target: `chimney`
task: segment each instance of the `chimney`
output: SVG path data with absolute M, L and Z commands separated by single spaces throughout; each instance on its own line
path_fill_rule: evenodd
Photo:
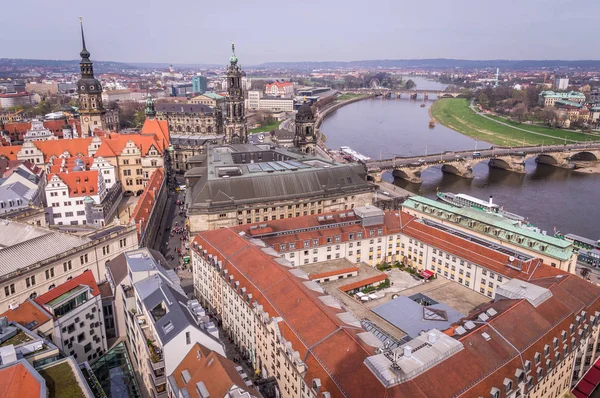
M 412 347 L 411 347 L 407 345 L 403 349 L 403 353 L 404 357 L 411 357 L 412 353 Z
M 431 332 L 428 335 L 428 340 L 429 344 L 433 345 L 437 340 L 437 335 L 435 333 Z

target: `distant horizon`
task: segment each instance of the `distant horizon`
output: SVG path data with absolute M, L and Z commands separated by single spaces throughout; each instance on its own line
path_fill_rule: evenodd
M 227 3 L 175 0 L 169 3 L 140 1 L 105 0 L 101 3 L 62 0 L 59 7 L 42 0 L 25 0 L 4 5 L 3 30 L 12 33 L 0 36 L 3 57 L 27 59 L 63 60 L 75 59 L 81 50 L 81 41 L 79 17 L 82 15 L 87 47 L 93 59 L 130 63 L 161 63 L 186 65 L 209 64 L 226 64 L 231 54 L 231 42 L 236 42 L 236 55 L 242 65 L 260 65 L 268 62 L 348 62 L 352 60 L 441 59 L 478 60 L 518 60 L 524 58 L 536 60 L 585 60 L 592 56 L 600 5 L 598 1 L 584 0 L 572 5 L 560 0 L 529 1 L 507 0 L 499 4 L 468 0 L 430 0 L 425 2 L 377 0 L 366 3 L 355 0 L 308 0 L 283 4 L 275 0 L 261 0 L 254 2 L 231 0 Z M 27 20 L 27 29 L 23 29 L 23 18 Z
M 345 64 L 369 62 L 384 62 L 437 61 L 477 62 L 518 62 L 522 63 L 527 62 L 563 62 L 567 63 L 588 62 L 600 62 L 600 58 L 596 59 L 591 58 L 577 59 L 554 58 L 542 59 L 525 58 L 521 59 L 497 58 L 483 59 L 454 58 L 436 57 L 426 57 L 422 58 L 416 58 L 358 59 L 346 61 L 340 60 L 331 60 L 319 61 L 309 60 L 287 61 L 267 61 L 257 64 L 245 64 L 245 66 L 262 66 L 268 64 L 293 64 L 310 63 L 314 64 L 325 63 L 334 63 Z M 129 64 L 130 65 L 156 64 L 180 66 L 226 66 L 228 62 L 218 63 L 185 63 L 158 61 L 154 62 L 150 61 L 132 61 L 104 60 L 96 59 L 92 56 L 91 58 L 92 62 Z M 0 57 L 0 60 L 42 61 L 67 62 L 79 63 L 80 58 L 26 58 Z

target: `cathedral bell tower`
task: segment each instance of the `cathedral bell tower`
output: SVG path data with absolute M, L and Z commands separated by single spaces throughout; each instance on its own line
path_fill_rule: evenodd
M 81 129 L 84 132 L 92 132 L 97 128 L 105 131 L 112 127 L 106 124 L 106 111 L 103 106 L 102 101 L 102 87 L 100 82 L 94 77 L 93 64 L 90 59 L 90 54 L 86 48 L 83 26 L 81 17 L 80 17 L 82 44 L 83 47 L 80 53 L 81 58 L 80 65 L 81 77 L 77 83 L 77 87 L 79 99 L 79 109 Z
M 315 125 L 315 117 L 311 107 L 306 101 L 305 103 L 300 106 L 296 115 L 295 122 L 295 129 L 294 146 L 299 149 L 304 153 L 311 154 L 315 154 L 316 138 L 314 129 Z
M 241 68 L 238 64 L 238 60 L 235 54 L 235 47 L 232 42 L 232 54 L 230 58 L 230 64 L 227 70 L 227 93 L 225 123 L 225 138 L 228 143 L 247 143 L 247 129 L 245 111 L 244 97 L 241 83 L 242 73 Z

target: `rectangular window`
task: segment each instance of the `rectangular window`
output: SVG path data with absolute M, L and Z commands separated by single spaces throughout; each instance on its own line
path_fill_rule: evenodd
M 54 268 L 50 268 L 50 269 L 45 270 L 45 273 L 46 279 L 50 279 L 50 278 L 54 277 Z
M 186 334 L 186 344 L 189 345 L 191 344 L 191 336 L 189 331 L 187 331 Z
M 85 353 L 89 352 L 92 348 L 92 344 L 90 343 L 89 343 L 85 345 L 84 348 Z
M 68 261 L 63 263 L 63 266 L 64 272 L 68 272 L 67 271 L 72 269 L 72 267 L 71 260 Z

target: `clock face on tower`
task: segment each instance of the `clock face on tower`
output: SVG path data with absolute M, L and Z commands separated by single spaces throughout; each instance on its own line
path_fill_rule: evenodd
M 84 121 L 87 122 L 89 121 L 89 117 L 84 117 Z

